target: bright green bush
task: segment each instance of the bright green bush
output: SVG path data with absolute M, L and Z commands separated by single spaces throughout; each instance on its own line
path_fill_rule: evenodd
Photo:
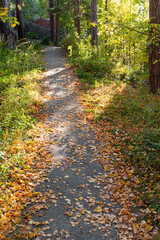
M 69 49 L 71 45 L 73 49 L 74 47 L 74 51 L 78 50 L 77 49 L 79 37 L 73 32 L 71 32 L 65 36 L 62 40 L 61 44 L 64 49 L 67 50 L 68 50 L 68 47 Z
M 10 141 L 16 137 L 15 134 L 17 135 L 22 133 L 32 125 L 32 118 L 30 114 L 32 112 L 32 108 L 38 99 L 32 97 L 37 95 L 38 91 L 35 80 L 40 69 L 42 69 L 42 64 L 40 55 L 35 51 L 34 46 L 27 42 L 20 45 L 14 50 L 7 49 L 5 45 L 1 43 L 0 50 L 0 105 L 0 133 L 1 143 L 5 139 L 6 142 L 9 138 Z
M 70 58 L 72 63 L 81 70 L 92 74 L 95 76 L 100 77 L 100 78 L 107 74 L 108 74 L 111 72 L 111 68 L 113 64 L 109 59 L 109 57 L 106 53 L 106 55 L 103 54 L 103 51 L 100 46 L 97 48 L 93 48 L 91 44 L 91 40 L 90 37 L 87 39 L 82 39 L 68 47 L 69 52 L 69 56 Z

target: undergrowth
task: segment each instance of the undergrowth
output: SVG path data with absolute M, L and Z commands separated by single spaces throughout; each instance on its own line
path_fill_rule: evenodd
M 99 48 L 92 48 L 91 43 L 91 39 L 89 38 L 83 39 L 78 39 L 78 37 L 73 35 L 71 40 L 66 37 L 66 42 L 64 38 L 64 43 L 61 45 L 66 49 L 68 44 L 69 55 L 69 59 L 74 66 L 75 66 L 84 74 L 90 73 L 88 74 L 91 78 L 95 77 L 102 78 L 106 75 L 106 73 L 110 74 L 111 72 L 111 68 L 113 67 L 113 63 L 109 58 L 108 54 L 104 54 L 103 48 L 102 50 L 99 46 Z M 75 40 L 73 43 L 73 39 Z
M 19 217 L 22 209 L 21 205 L 25 197 L 31 190 L 28 184 L 30 180 L 27 178 L 26 174 L 32 175 L 29 170 L 32 160 L 27 158 L 27 151 L 30 152 L 30 149 L 24 144 L 24 140 L 31 142 L 33 140 L 27 140 L 29 136 L 27 132 L 33 126 L 37 119 L 34 116 L 41 99 L 39 81 L 41 77 L 41 72 L 43 68 L 42 56 L 39 46 L 37 51 L 35 46 L 28 42 L 19 44 L 14 50 L 8 49 L 1 41 L 0 48 L 0 227 L 1 231 L 0 238 L 3 239 L 5 233 L 10 227 L 16 223 L 16 218 Z M 28 183 L 24 181 L 27 179 Z
M 1 125 L 0 132 L 0 136 L 2 141 L 7 139 L 11 141 L 17 135 L 21 134 L 32 125 L 32 118 L 30 114 L 34 111 L 34 107 L 38 102 L 39 95 L 37 81 L 40 72 L 42 68 L 42 64 L 41 57 L 30 43 L 26 42 L 17 46 L 16 50 L 9 50 L 2 42 L 0 48 L 0 56 L 1 54 L 0 63 L 0 106 L 1 112 L 0 119 Z
M 6 155 L 6 150 L 8 146 L 12 145 L 12 141 L 19 138 L 32 126 L 35 121 L 32 114 L 35 110 L 38 104 L 40 99 L 39 86 L 37 82 L 40 76 L 40 72 L 43 66 L 40 54 L 35 50 L 33 45 L 28 42 L 26 42 L 19 45 L 14 50 L 8 49 L 2 42 L 0 48 L 0 110 L 0 140 L 1 138 L 0 151 L 1 162 L 0 169 L 0 178 L 5 179 L 7 178 L 7 169 L 10 168 L 8 161 L 10 161 Z

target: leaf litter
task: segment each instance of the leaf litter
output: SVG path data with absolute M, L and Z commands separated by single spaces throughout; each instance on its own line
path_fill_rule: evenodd
M 98 231 L 100 235 L 101 239 L 117 239 L 128 240 L 132 239 L 136 240 L 140 239 L 145 240 L 153 239 L 153 236 L 158 233 L 158 229 L 152 226 L 151 221 L 142 220 L 144 213 L 150 214 L 153 210 L 149 208 L 146 209 L 144 204 L 136 194 L 132 191 L 132 187 L 137 185 L 139 181 L 138 177 L 134 168 L 131 164 L 124 162 L 117 149 L 113 149 L 108 145 L 106 148 L 106 140 L 103 142 L 104 136 L 102 128 L 92 122 L 86 123 L 86 116 L 83 109 L 81 110 L 78 105 L 77 111 L 72 113 L 66 117 L 64 112 L 58 120 L 52 122 L 50 120 L 41 126 L 39 134 L 40 138 L 45 135 L 43 142 L 44 146 L 42 147 L 42 142 L 38 144 L 38 141 L 30 142 L 28 144 L 29 153 L 28 158 L 30 159 L 32 168 L 25 176 L 24 178 L 16 173 L 17 184 L 14 186 L 16 195 L 20 198 L 18 189 L 20 184 L 24 184 L 25 178 L 27 177 L 28 184 L 25 183 L 26 190 L 22 192 L 23 198 L 21 209 L 22 211 L 27 204 L 28 206 L 23 213 L 23 217 L 20 221 L 20 211 L 14 219 L 15 224 L 13 228 L 8 227 L 9 231 L 8 233 L 12 233 L 16 229 L 15 235 L 4 239 L 33 239 L 37 240 L 44 239 L 72 239 L 74 232 L 70 231 L 77 226 L 83 229 L 85 225 L 90 235 Z M 50 211 L 50 207 L 55 209 L 59 208 L 62 201 L 64 206 L 63 209 L 64 221 L 68 221 L 72 228 L 62 229 L 60 225 L 58 229 L 53 230 L 52 226 L 56 221 L 57 216 L 53 215 L 50 219 L 43 221 L 42 220 L 46 213 L 46 211 Z M 86 157 L 88 157 L 88 148 L 90 148 L 89 153 L 91 156 L 91 164 L 89 168 L 93 168 L 94 164 L 98 164 L 98 169 L 86 170 Z M 59 149 L 62 150 L 64 145 L 73 153 L 68 158 L 65 154 L 59 157 Z M 43 114 L 44 119 L 50 118 L 50 106 L 45 106 L 45 114 Z M 48 174 L 54 170 L 61 171 L 61 177 L 52 176 L 48 177 Z M 76 189 L 72 188 L 71 184 L 73 176 L 78 179 Z M 75 134 L 78 128 L 80 131 L 77 140 L 69 135 L 69 131 Z M 73 80 L 73 72 L 67 71 L 67 76 L 69 83 Z M 62 183 L 68 189 L 67 194 L 61 190 Z M 65 84 L 65 91 L 71 91 L 69 84 Z M 68 133 L 69 138 L 69 142 L 62 141 Z M 72 90 L 79 92 L 76 87 L 79 84 L 75 82 L 75 88 L 72 86 Z M 113 237 L 112 229 L 116 229 L 117 235 Z M 38 192 L 33 192 L 36 187 L 42 189 Z M 100 167 L 99 162 L 103 164 L 104 170 Z M 60 75 L 60 78 L 66 78 L 66 75 Z M 35 215 L 40 221 L 34 221 Z M 97 133 L 96 138 L 90 137 Z M 76 141 L 81 142 L 82 137 L 83 139 L 82 145 Z M 56 101 L 56 96 L 51 100 Z M 51 181 L 54 184 L 55 188 L 51 185 Z M 74 239 L 78 239 L 75 234 Z M 106 138 L 111 136 L 105 135 Z M 66 102 L 64 106 L 68 106 Z M 53 150 L 55 155 L 53 157 Z M 66 125 L 68 130 L 65 129 Z M 83 145 L 85 140 L 85 146 Z

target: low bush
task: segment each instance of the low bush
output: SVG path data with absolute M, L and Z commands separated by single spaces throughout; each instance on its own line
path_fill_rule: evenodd
M 68 49 L 68 47 L 72 46 L 72 49 L 73 47 L 75 51 L 77 49 L 77 45 L 79 38 L 76 34 L 77 33 L 72 32 L 68 34 L 62 39 L 62 40 L 61 44 L 63 48 L 67 51 Z
M 34 32 L 28 32 L 27 35 L 28 38 L 31 39 L 38 39 L 38 35 Z
M 107 54 L 105 55 L 104 56 L 103 49 L 101 49 L 101 46 L 93 48 L 91 44 L 91 40 L 89 36 L 88 39 L 79 39 L 73 43 L 70 40 L 69 43 L 67 45 L 70 43 L 72 45 L 68 46 L 69 54 L 70 59 L 73 64 L 79 69 L 86 72 L 90 73 L 99 78 L 101 78 L 105 76 L 106 74 L 110 74 L 111 72 L 111 68 L 113 65 L 113 63 L 109 60 L 109 56 Z
M 41 40 L 41 44 L 44 45 L 53 45 L 53 43 L 51 39 L 49 38 L 51 37 L 46 36 L 48 37 L 45 37 Z

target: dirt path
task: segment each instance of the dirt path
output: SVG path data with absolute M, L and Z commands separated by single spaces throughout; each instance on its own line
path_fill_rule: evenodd
M 70 76 L 69 71 L 65 66 L 66 62 L 62 48 L 49 47 L 45 49 L 45 59 L 47 70 L 46 74 L 47 78 L 45 83 L 47 88 L 47 93 L 51 99 L 46 101 L 42 114 L 48 114 L 46 124 L 52 126 L 48 147 L 57 164 L 49 171 L 47 176 L 48 180 L 41 183 L 36 190 L 46 194 L 47 198 L 43 203 L 46 209 L 42 209 L 33 216 L 32 226 L 41 229 L 40 236 L 33 238 L 37 240 L 48 239 L 58 240 L 62 239 L 83 240 L 100 240 L 104 239 L 119 240 L 115 226 L 116 220 L 116 209 L 119 207 L 108 192 L 104 182 L 105 173 L 98 159 L 102 157 L 98 151 L 99 143 L 96 139 L 96 137 L 90 128 L 79 116 L 84 114 L 83 110 L 76 99 L 74 79 Z

